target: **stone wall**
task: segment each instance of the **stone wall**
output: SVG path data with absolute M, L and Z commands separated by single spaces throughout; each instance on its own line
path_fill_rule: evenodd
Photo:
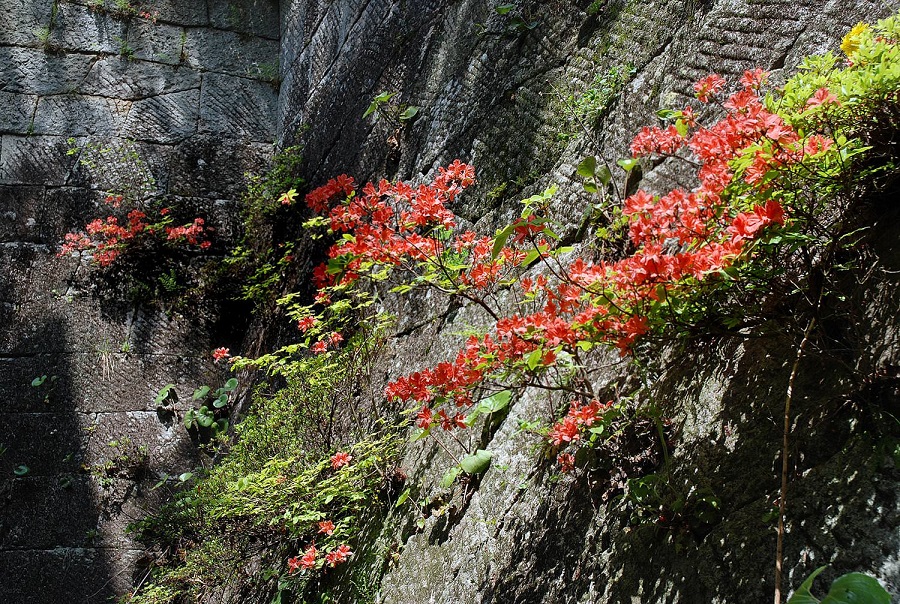
M 286 13 L 281 59 L 285 70 L 279 117 L 285 139 L 303 141 L 311 186 L 345 171 L 361 180 L 373 177 L 418 179 L 456 158 L 475 164 L 480 182 L 452 209 L 487 233 L 513 214 L 516 200 L 556 183 L 555 206 L 575 230 L 588 202 L 574 168 L 587 153 L 602 154 L 609 162 L 626 155 L 630 138 L 662 108 L 677 106 L 693 96 L 692 83 L 712 71 L 733 79 L 752 66 L 771 70 L 774 83 L 784 80 L 803 55 L 836 48 L 844 32 L 860 20 L 870 21 L 898 10 L 898 2 L 797 0 L 615 1 L 593 3 L 596 14 L 587 14 L 589 2 L 523 2 L 503 16 L 489 2 L 294 1 Z M 536 399 L 522 398 L 486 446 L 494 452 L 493 463 L 469 501 L 456 496 L 419 531 L 402 515 L 388 517 L 374 546 L 357 554 L 377 560 L 353 578 L 384 603 L 567 602 L 758 602 L 771 600 L 775 535 L 765 518 L 778 494 L 779 417 L 793 344 L 776 340 L 711 345 L 672 359 L 651 390 L 670 409 L 680 435 L 672 468 L 685 489 L 711 487 L 722 502 L 724 517 L 705 535 L 679 535 L 662 527 L 631 527 L 622 505 L 596 499 L 600 492 L 571 477 L 555 482 L 532 437 L 518 430 L 518 421 L 538 415 Z M 897 281 L 888 281 L 856 294 L 866 301 L 860 329 L 845 335 L 854 374 L 841 364 L 817 359 L 802 366 L 797 409 L 801 413 L 786 551 L 786 586 L 796 587 L 817 565 L 832 564 L 824 580 L 853 569 L 877 575 L 900 598 L 900 496 L 895 457 L 877 446 L 877 431 L 850 412 L 858 377 L 897 362 L 895 311 Z M 413 371 L 453 356 L 463 330 L 485 320 L 470 308 L 451 312 L 432 298 L 396 310 L 401 322 L 385 363 L 385 379 Z M 617 70 L 632 71 L 617 97 L 603 110 L 593 131 L 584 132 L 566 116 L 566 98 L 582 93 Z M 412 485 L 425 484 L 428 493 L 452 462 L 432 445 L 413 443 L 403 464 Z M 422 108 L 413 123 L 394 131 L 384 120 L 360 119 L 373 96 L 387 90 L 397 101 Z M 641 187 L 660 193 L 685 179 L 684 171 L 665 161 L 643 176 Z M 872 236 L 883 244 L 894 236 L 887 216 Z M 893 410 L 898 400 L 887 390 L 877 395 L 877 403 Z M 620 369 L 600 372 L 597 383 L 623 380 Z M 826 420 L 819 408 L 843 410 Z M 534 28 L 514 25 L 516 13 Z M 881 246 L 887 264 L 897 253 Z
M 216 324 L 215 308 L 187 317 L 169 307 L 124 305 L 102 297 L 89 258 L 55 257 L 64 233 L 81 229 L 88 220 L 106 215 L 102 191 L 109 186 L 109 165 L 91 173 L 67 153 L 71 136 L 79 147 L 91 142 L 106 146 L 131 144 L 149 168 L 159 193 L 206 216 L 224 239 L 232 232 L 244 171 L 262 169 L 270 157 L 276 129 L 280 11 L 277 0 L 150 0 L 139 3 L 104 1 L 1 0 L 0 5 L 0 401 L 0 602 L 105 602 L 128 591 L 144 577 L 143 551 L 123 530 L 153 508 L 169 487 L 152 490 L 162 473 L 175 474 L 194 468 L 197 453 L 179 419 L 156 416 L 155 392 L 172 381 L 185 399 L 197 385 L 221 380 L 221 370 L 212 365 L 210 355 L 228 329 Z M 22 464 L 29 470 L 19 478 L 13 471 Z M 35 377 L 48 376 L 41 386 L 31 386 Z

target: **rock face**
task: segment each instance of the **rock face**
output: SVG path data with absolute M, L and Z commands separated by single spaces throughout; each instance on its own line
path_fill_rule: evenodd
M 86 259 L 54 257 L 59 240 L 100 213 L 103 183 L 68 154 L 67 138 L 110 145 L 132 140 L 162 193 L 185 200 L 227 230 L 244 171 L 264 165 L 274 139 L 305 146 L 304 175 L 314 187 L 333 175 L 416 179 L 457 158 L 477 165 L 479 184 L 454 211 L 486 231 L 514 212 L 516 199 L 557 183 L 556 208 L 576 229 L 586 203 L 573 167 L 588 152 L 616 160 L 637 128 L 653 121 L 657 109 L 683 104 L 695 79 L 712 71 L 734 77 L 753 65 L 769 69 L 777 82 L 806 54 L 833 48 L 849 26 L 895 12 L 898 3 L 870 0 L 627 0 L 522 3 L 503 15 L 484 1 L 311 0 L 157 1 L 140 4 L 150 18 L 124 11 L 119 2 L 0 0 L 0 395 L 6 404 L 0 411 L 0 602 L 105 601 L 143 579 L 142 550 L 123 533 L 124 524 L 149 510 L 166 489 L 151 491 L 161 472 L 175 474 L 192 467 L 194 450 L 182 427 L 157 415 L 153 397 L 165 383 L 175 382 L 184 399 L 194 387 L 220 378 L 209 359 L 216 318 L 110 304 L 92 290 Z M 598 492 L 577 479 L 554 480 L 516 420 L 531 417 L 538 401 L 523 397 L 491 438 L 494 463 L 458 515 L 431 518 L 419 533 L 389 515 L 372 549 L 393 560 L 385 573 L 381 563 L 362 569 L 372 598 L 386 603 L 527 602 L 755 602 L 770 598 L 774 532 L 764 518 L 777 494 L 778 419 L 793 350 L 789 341 L 727 342 L 672 358 L 651 391 L 676 409 L 681 438 L 674 454 L 674 475 L 686 491 L 709 488 L 722 503 L 722 517 L 696 533 L 630 525 L 624 502 L 598 500 Z M 829 577 L 852 569 L 873 573 L 900 595 L 899 495 L 896 454 L 885 450 L 857 406 L 871 399 L 896 407 L 896 385 L 877 376 L 877 369 L 899 364 L 895 281 L 865 289 L 865 331 L 844 334 L 851 351 L 838 363 L 810 359 L 801 369 L 797 455 L 786 559 L 791 587 L 822 563 L 833 563 Z M 385 371 L 392 376 L 450 355 L 470 310 L 430 323 L 446 309 L 418 299 Z M 412 481 L 433 482 L 450 462 L 417 444 L 403 461 Z M 883 263 L 899 269 L 888 209 L 875 238 Z M 645 175 L 641 187 L 662 191 L 683 175 L 665 162 Z M 396 93 L 378 121 L 360 119 L 376 93 Z M 394 123 L 402 104 L 420 109 L 409 125 Z M 590 90 L 596 100 L 587 115 L 572 106 Z M 853 375 L 876 376 L 861 385 Z
M 754 65 L 771 71 L 774 82 L 782 81 L 803 55 L 833 49 L 852 24 L 890 14 L 897 7 L 875 2 L 763 1 L 616 1 L 588 3 L 523 3 L 504 15 L 481 2 L 295 2 L 285 14 L 282 60 L 285 78 L 279 103 L 283 137 L 306 144 L 307 176 L 314 187 L 335 174 L 416 179 L 457 158 L 476 165 L 480 185 L 454 211 L 488 232 L 513 211 L 513 201 L 558 183 L 555 208 L 576 226 L 586 203 L 573 167 L 587 153 L 601 154 L 610 162 L 627 154 L 627 144 L 640 126 L 654 122 L 657 109 L 679 106 L 692 96 L 692 82 L 713 71 L 734 79 Z M 754 343 L 721 343 L 672 358 L 648 389 L 680 428 L 670 484 L 680 493 L 662 495 L 641 512 L 658 513 L 664 501 L 714 492 L 722 515 L 701 531 L 683 531 L 663 522 L 635 527 L 628 521 L 635 508 L 621 499 L 603 500 L 602 489 L 570 477 L 555 483 L 532 438 L 517 429 L 519 421 L 538 416 L 537 401 L 521 399 L 487 445 L 495 459 L 469 500 L 455 498 L 419 532 L 401 518 L 388 517 L 372 555 L 392 562 L 362 570 L 375 601 L 388 603 L 563 602 L 759 602 L 771 599 L 775 535 L 772 520 L 765 520 L 778 496 L 779 421 L 794 345 L 776 338 Z M 877 430 L 849 410 L 861 399 L 859 377 L 897 363 L 894 315 L 895 281 L 860 291 L 872 333 L 848 336 L 847 366 L 817 358 L 802 364 L 786 556 L 786 585 L 795 588 L 817 565 L 832 564 L 826 579 L 854 570 L 876 574 L 897 598 L 900 593 L 900 552 L 896 456 L 883 448 Z M 386 373 L 393 376 L 422 368 L 454 355 L 457 334 L 479 319 L 419 301 L 400 313 L 401 326 Z M 433 485 L 452 462 L 428 445 L 412 445 L 404 463 L 412 484 Z M 375 94 L 393 92 L 396 102 L 421 108 L 408 127 L 359 119 Z M 641 187 L 661 193 L 685 178 L 680 168 L 664 163 L 644 175 Z M 573 116 L 573 97 L 614 88 L 589 119 L 587 133 Z M 873 237 L 885 242 L 892 238 L 887 217 Z M 893 409 L 895 395 L 879 389 L 877 403 Z M 608 372 L 600 382 L 621 379 L 621 372 Z
M 140 3 L 141 16 L 125 2 L 71 2 L 44 0 L 3 0 L 0 4 L 0 399 L 0 602 L 105 602 L 130 590 L 143 577 L 142 548 L 123 532 L 126 525 L 152 509 L 168 487 L 152 490 L 162 473 L 177 475 L 194 467 L 197 452 L 177 418 L 157 416 L 154 397 L 166 383 L 174 383 L 184 399 L 198 385 L 222 379 L 209 354 L 222 341 L 211 341 L 216 316 L 185 316 L 172 309 L 112 303 L 98 294 L 87 258 L 55 257 L 64 233 L 82 229 L 87 221 L 106 215 L 101 193 L 112 185 L 116 161 L 90 172 L 68 153 L 70 136 L 79 147 L 88 143 L 133 149 L 147 165 L 158 193 L 192 207 L 227 235 L 245 171 L 265 168 L 276 133 L 279 9 L 276 1 L 190 2 L 162 0 Z M 22 465 L 28 470 L 19 478 L 13 472 Z

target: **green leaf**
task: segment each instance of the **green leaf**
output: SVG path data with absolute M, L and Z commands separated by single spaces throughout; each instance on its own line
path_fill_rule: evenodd
M 27 465 L 23 464 L 16 467 L 13 472 L 18 477 L 23 477 L 29 473 L 30 469 Z
M 481 411 L 487 413 L 495 413 L 507 407 L 511 399 L 512 391 L 508 390 L 504 390 L 493 395 L 481 401 L 478 406 Z
M 492 454 L 491 452 L 483 449 L 478 449 L 475 454 L 467 456 L 461 460 L 460 465 L 461 469 L 470 474 L 480 474 L 486 471 L 490 465 Z
M 213 402 L 213 406 L 216 408 L 222 408 L 228 404 L 228 393 L 223 393 L 217 398 Z
M 504 5 L 499 5 L 494 8 L 495 12 L 500 15 L 504 15 L 508 13 L 515 8 L 515 4 L 502 4 Z
M 811 595 L 810 590 L 816 577 L 824 571 L 828 566 L 822 566 L 815 570 L 800 586 L 787 602 L 787 604 L 818 604 L 819 600 L 815 598 Z
M 529 266 L 536 260 L 540 257 L 539 251 L 533 249 L 527 253 L 522 263 L 522 267 L 524 268 Z
M 164 388 L 160 390 L 155 399 L 155 403 L 158 405 L 162 404 L 169 399 L 176 403 L 178 399 L 177 394 L 174 389 L 176 385 L 172 384 L 167 384 Z
M 186 429 L 190 430 L 196 421 L 197 417 L 196 411 L 193 409 L 189 409 L 185 414 L 184 420 L 184 424 Z
M 513 233 L 515 227 L 514 224 L 510 224 L 498 232 L 495 239 L 492 251 L 492 260 L 495 260 L 501 252 L 509 237 Z
M 215 424 L 217 432 L 225 432 L 228 430 L 229 424 L 228 420 L 224 418 L 220 418 L 222 419 L 217 420 Z
M 593 178 L 595 175 L 597 167 L 597 162 L 595 156 L 586 156 L 578 165 L 576 169 L 579 175 L 585 178 Z
M 411 488 L 406 488 L 401 494 L 398 498 L 394 506 L 396 508 L 400 507 L 408 498 L 411 492 Z
M 191 479 L 194 475 L 192 472 L 187 472 L 180 474 L 178 478 L 180 482 L 185 482 Z
M 410 121 L 416 116 L 419 111 L 419 107 L 415 106 L 408 106 L 399 116 L 399 121 Z
M 875 578 L 861 573 L 849 573 L 840 577 L 833 582 L 830 589 L 821 604 L 891 604 L 891 597 Z
M 205 385 L 195 390 L 192 396 L 192 400 L 198 400 L 202 398 L 206 397 L 210 390 L 209 386 Z
M 449 488 L 454 482 L 461 472 L 463 470 L 458 466 L 449 469 L 443 476 L 439 484 L 439 488 L 445 489 Z
M 529 370 L 533 370 L 540 364 L 543 357 L 543 353 L 542 349 L 538 348 L 530 353 L 526 359 L 526 364 Z
M 225 390 L 230 392 L 236 389 L 238 385 L 238 380 L 235 378 L 230 378 L 223 387 Z
M 45 381 L 47 379 L 47 375 L 44 375 L 37 377 L 32 380 L 31 385 L 33 387 L 38 387 L 42 385 Z
M 205 427 L 209 427 L 213 424 L 215 420 L 213 415 L 211 411 L 208 407 L 204 405 L 197 412 L 196 416 L 197 422 L 200 426 Z
M 593 194 L 598 193 L 599 189 L 595 182 L 587 181 L 583 182 L 583 187 L 586 192 Z
M 618 159 L 617 164 L 621 167 L 627 172 L 629 172 L 640 163 L 637 159 Z
M 604 186 L 608 185 L 611 180 L 612 176 L 610 169 L 606 165 L 602 165 L 596 172 L 596 177 Z
M 680 111 L 669 109 L 663 109 L 656 112 L 659 119 L 665 120 L 669 120 L 674 118 L 680 115 L 681 113 Z

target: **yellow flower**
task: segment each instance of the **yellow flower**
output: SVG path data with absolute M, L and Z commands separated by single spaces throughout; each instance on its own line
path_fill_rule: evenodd
M 859 49 L 859 36 L 868 29 L 869 25 L 861 22 L 855 25 L 844 37 L 840 46 L 841 50 L 849 57 Z

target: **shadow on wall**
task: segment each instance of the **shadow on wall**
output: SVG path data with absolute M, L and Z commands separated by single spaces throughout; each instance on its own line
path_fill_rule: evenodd
M 53 602 L 103 603 L 117 594 L 99 526 L 100 513 L 92 476 L 81 467 L 86 461 L 82 416 L 76 410 L 71 361 L 74 353 L 69 347 L 65 322 L 57 318 L 39 321 L 31 326 L 34 341 L 43 343 L 37 350 L 0 350 L 0 398 L 5 401 L 0 417 L 0 439 L 4 452 L 0 459 L 0 601 L 23 604 Z M 6 305 L 0 323 L 8 334 L 10 326 L 15 324 Z

